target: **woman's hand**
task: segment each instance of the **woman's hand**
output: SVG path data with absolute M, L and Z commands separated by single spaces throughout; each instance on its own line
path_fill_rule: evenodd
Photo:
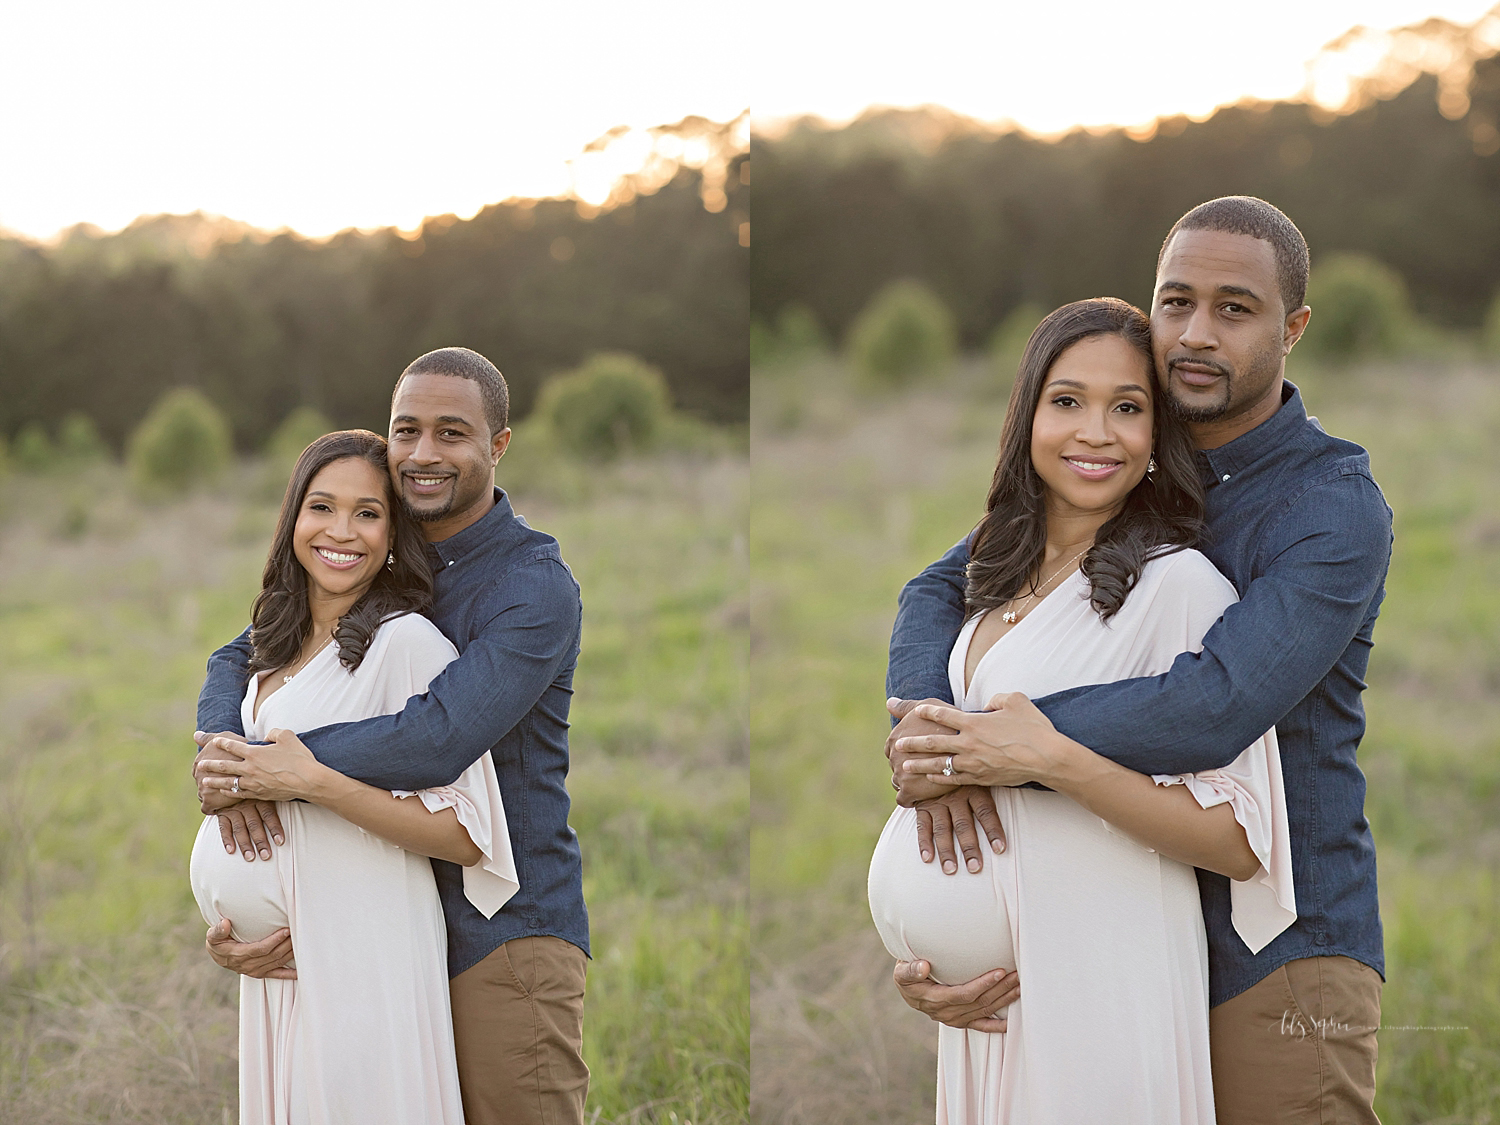
M 222 736 L 214 739 L 208 744 L 231 755 L 220 759 L 201 758 L 194 769 L 201 795 L 211 792 L 230 793 L 241 798 L 275 801 L 303 798 L 315 802 L 330 771 L 319 763 L 294 732 L 275 728 L 269 733 L 270 743 L 254 745 Z
M 994 695 L 983 712 L 965 712 L 946 705 L 923 703 L 913 713 L 947 728 L 953 733 L 916 735 L 896 740 L 893 750 L 908 756 L 901 766 L 906 772 L 924 776 L 928 781 L 950 787 L 970 785 L 1018 785 L 1035 780 L 1046 785 L 1069 760 L 1077 744 L 1059 734 L 1044 714 L 1022 693 Z

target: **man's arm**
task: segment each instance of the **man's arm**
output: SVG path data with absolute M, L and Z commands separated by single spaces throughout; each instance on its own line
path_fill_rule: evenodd
M 905 585 L 898 599 L 898 611 L 892 632 L 886 685 L 888 697 L 899 700 L 920 700 L 953 703 L 948 674 L 948 657 L 964 622 L 968 549 L 964 539 Z M 897 789 L 898 803 L 918 810 L 918 844 L 924 863 L 937 857 L 946 873 L 957 872 L 959 852 L 969 872 L 981 871 L 984 860 L 978 837 L 981 828 L 996 852 L 1004 849 L 1004 833 L 989 790 L 975 786 L 957 790 L 930 785 L 923 778 L 902 772 L 900 760 L 892 755 L 892 744 L 898 738 L 938 729 L 909 713 L 907 705 L 892 708 L 893 729 L 886 748 Z
M 953 704 L 948 675 L 948 657 L 964 621 L 966 572 L 968 553 L 966 540 L 959 543 L 906 584 L 898 597 L 898 611 L 891 637 L 886 687 L 886 696 L 901 699 L 936 699 Z
M 252 652 L 249 626 L 241 635 L 212 654 L 208 662 L 205 681 L 200 692 L 197 710 L 197 730 L 210 732 L 227 732 L 244 736 L 241 713 Z
M 1307 491 L 1277 525 L 1277 553 L 1205 637 L 1201 654 L 1182 653 L 1165 675 L 1073 689 L 1034 701 L 1061 733 L 1122 765 L 1145 774 L 1191 773 L 1226 766 L 1305 697 L 1326 676 L 1358 632 L 1381 589 L 1392 547 L 1390 513 L 1372 479 L 1351 473 Z
M 302 740 L 320 762 L 344 775 L 383 789 L 416 790 L 448 785 L 515 726 L 530 711 L 577 650 L 581 613 L 576 583 L 559 559 L 541 558 L 510 572 L 489 606 L 496 611 L 458 657 L 431 683 L 426 694 L 412 698 L 401 713 L 324 727 L 302 734 Z
M 241 707 L 249 674 L 248 669 L 253 653 L 249 626 L 241 635 L 211 655 L 198 703 L 197 718 L 199 735 L 195 740 L 201 748 L 207 736 L 227 733 L 243 736 Z M 270 858 L 272 842 L 284 842 L 284 833 L 273 803 L 217 797 L 211 802 L 204 802 L 201 807 L 205 814 L 218 813 L 222 842 L 227 852 L 239 851 L 249 860 Z

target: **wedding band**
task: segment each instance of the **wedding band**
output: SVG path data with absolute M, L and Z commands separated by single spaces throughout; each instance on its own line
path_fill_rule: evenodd
M 953 756 L 949 755 L 946 759 L 945 765 L 942 771 L 943 776 L 952 776 L 955 772 L 953 764 Z
M 239 784 L 240 780 L 238 776 L 236 776 L 233 781 L 230 791 L 234 793 L 239 793 Z M 950 759 L 950 767 L 951 765 L 951 757 Z

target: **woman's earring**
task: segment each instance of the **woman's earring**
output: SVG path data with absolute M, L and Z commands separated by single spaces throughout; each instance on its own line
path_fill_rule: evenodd
M 394 560 L 394 555 L 392 550 L 388 555 L 386 563 L 387 569 L 392 568 Z
M 1153 453 L 1148 460 L 1147 473 L 1150 474 L 1157 472 L 1157 464 L 1155 461 Z

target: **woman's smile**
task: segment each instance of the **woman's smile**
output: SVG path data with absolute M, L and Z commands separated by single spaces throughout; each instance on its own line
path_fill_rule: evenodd
M 363 553 L 340 551 L 330 548 L 314 545 L 313 550 L 314 554 L 326 564 L 334 569 L 342 571 L 353 569 L 363 559 L 367 556 Z
M 1074 342 L 1057 357 L 1046 377 L 1032 421 L 1031 460 L 1048 491 L 1049 512 L 1088 515 L 1098 523 L 1117 510 L 1145 474 L 1152 450 L 1151 371 L 1139 351 L 1117 335 L 1098 335 Z
M 1118 460 L 1092 457 L 1072 457 L 1064 455 L 1063 459 L 1072 469 L 1085 479 L 1095 481 L 1107 479 L 1121 468 L 1124 463 Z
M 379 470 L 360 457 L 348 457 L 327 464 L 311 479 L 293 530 L 293 552 L 308 576 L 310 595 L 335 599 L 345 612 L 368 588 L 385 562 L 391 543 L 391 527 L 386 498 L 387 483 Z

